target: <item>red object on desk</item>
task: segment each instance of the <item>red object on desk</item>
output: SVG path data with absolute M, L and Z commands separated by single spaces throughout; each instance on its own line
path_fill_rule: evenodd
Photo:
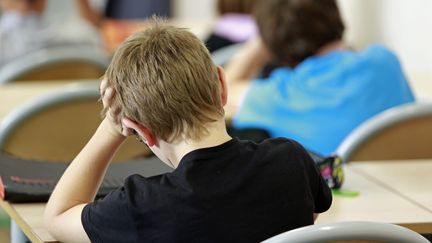
M 3 201 L 5 196 L 4 190 L 4 186 L 1 176 L 0 177 L 0 197 Z

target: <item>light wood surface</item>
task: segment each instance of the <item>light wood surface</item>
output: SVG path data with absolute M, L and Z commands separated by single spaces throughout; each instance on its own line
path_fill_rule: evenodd
M 49 234 L 44 226 L 43 220 L 42 216 L 45 208 L 45 203 L 33 203 L 15 204 L 11 204 L 7 202 L 0 200 L 0 205 L 9 216 L 17 223 L 20 228 L 29 239 L 32 243 L 47 242 L 58 242 Z
M 422 195 L 432 197 L 426 185 L 422 185 L 421 178 L 417 179 L 417 173 L 412 174 L 410 170 L 405 170 L 402 165 L 399 171 L 400 181 L 394 186 L 407 184 L 409 186 L 401 186 L 400 192 L 395 192 L 395 188 L 390 188 L 364 174 L 361 170 L 372 168 L 368 173 L 379 175 L 383 170 L 386 175 L 388 167 L 394 165 L 397 167 L 403 162 L 388 162 L 385 164 L 369 165 L 351 163 L 345 167 L 346 180 L 341 190 L 355 192 L 360 194 L 354 197 L 335 195 L 331 209 L 327 212 L 320 215 L 316 223 L 327 223 L 331 222 L 364 220 L 385 222 L 398 224 L 406 227 L 421 233 L 432 233 L 432 212 L 426 208 L 422 207 L 415 201 L 408 199 L 404 195 L 406 188 L 411 189 L 409 185 L 414 186 L 418 186 L 417 193 L 412 196 Z M 17 204 L 10 204 L 6 202 L 0 202 L 0 204 L 5 210 L 17 223 L 23 230 L 26 235 L 34 242 L 56 242 L 53 238 L 45 229 L 43 225 L 42 216 L 45 204 L 41 203 Z M 421 167 L 425 162 L 432 162 L 432 160 L 421 162 L 412 162 L 416 165 L 428 170 L 430 166 Z M 404 162 L 409 163 L 412 161 L 405 161 Z M 419 196 L 419 200 L 424 199 Z
M 400 161 L 391 161 L 390 163 L 387 161 L 363 162 L 353 163 L 350 165 L 352 169 L 361 174 L 380 184 L 384 187 L 415 202 L 420 206 L 432 212 L 432 159 L 430 160 Z
M 81 81 L 76 83 L 69 81 L 34 81 L 36 82 L 22 83 L 13 83 L 5 84 L 0 86 L 0 120 L 4 117 L 15 108 L 20 106 L 31 100 L 31 99 L 57 89 L 59 89 L 67 85 L 79 85 L 83 83 Z M 91 80 L 87 81 L 91 83 Z
M 432 211 L 420 206 L 417 201 L 411 200 L 404 196 L 405 192 L 398 193 L 394 190 L 398 185 L 402 185 L 406 183 L 413 186 L 418 185 L 418 193 L 424 195 L 428 194 L 430 200 L 432 200 L 432 194 L 429 193 L 431 189 L 427 188 L 421 182 L 416 174 L 409 171 L 400 171 L 400 176 L 398 184 L 394 184 L 393 187 L 389 187 L 376 180 L 372 179 L 370 175 L 358 171 L 361 170 L 367 170 L 367 165 L 373 162 L 366 164 L 362 163 L 351 163 L 345 166 L 344 171 L 346 179 L 341 190 L 347 192 L 356 192 L 359 196 L 349 197 L 351 196 L 334 195 L 332 205 L 329 211 L 322 214 L 318 217 L 317 223 L 328 223 L 332 222 L 360 220 L 373 221 L 378 221 L 399 224 L 421 233 L 432 233 Z M 374 166 L 375 171 L 367 171 L 375 177 L 381 177 L 381 172 L 386 171 L 382 174 L 388 174 L 387 169 L 393 166 L 394 162 L 379 163 Z M 402 161 L 408 164 L 413 161 Z M 417 163 L 413 162 L 415 167 Z M 432 164 L 432 160 L 428 161 Z M 400 162 L 395 163 L 400 165 Z M 406 188 L 404 186 L 401 190 Z M 418 181 L 415 183 L 411 182 Z

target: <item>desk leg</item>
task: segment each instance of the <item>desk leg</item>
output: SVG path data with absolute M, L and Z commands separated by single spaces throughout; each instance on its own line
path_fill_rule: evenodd
M 21 229 L 19 227 L 14 220 L 11 220 L 11 243 L 26 243 L 31 241 L 25 236 L 25 235 Z

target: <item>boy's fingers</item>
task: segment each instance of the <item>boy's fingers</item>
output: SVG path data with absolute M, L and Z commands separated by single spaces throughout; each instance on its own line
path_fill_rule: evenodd
M 121 109 L 118 107 L 114 107 L 116 108 L 110 108 L 110 110 L 112 114 L 112 115 L 116 116 L 120 113 Z
M 135 130 L 137 128 L 133 121 L 132 121 L 128 118 L 126 117 L 121 120 L 122 124 L 124 127 L 129 128 L 133 130 Z
M 109 111 L 107 112 L 109 112 L 112 119 L 114 123 L 118 125 L 119 123 L 120 125 L 120 121 L 119 116 L 121 110 L 119 109 L 121 108 L 116 108 L 114 109 L 109 109 Z
M 105 94 L 108 83 L 106 79 L 103 79 L 100 84 L 100 95 L 103 97 Z
M 122 131 L 123 132 L 121 132 L 123 136 L 130 136 L 134 134 L 133 131 L 135 130 L 125 127 L 124 125 Z
M 114 92 L 113 89 L 108 87 L 105 91 L 103 96 L 102 97 L 103 106 L 106 108 L 107 107 L 109 107 L 114 96 Z
M 121 121 L 119 116 L 122 110 L 118 107 L 112 107 L 111 104 L 113 99 L 115 95 L 115 91 L 111 87 L 107 86 L 107 80 L 103 79 L 100 86 L 101 98 L 103 105 L 104 109 L 108 109 L 106 111 L 106 115 L 108 119 L 111 123 L 116 129 L 119 132 L 124 136 L 129 136 L 133 134 L 133 130 L 132 129 L 128 127 L 123 125 Z
M 109 117 L 109 118 L 114 124 L 118 125 L 119 123 L 119 122 L 115 114 L 114 115 L 111 109 L 108 111 Z
M 122 133 L 124 136 L 128 136 L 133 135 L 135 130 L 134 127 L 135 127 L 133 123 L 127 118 L 123 118 L 121 121 L 122 129 Z

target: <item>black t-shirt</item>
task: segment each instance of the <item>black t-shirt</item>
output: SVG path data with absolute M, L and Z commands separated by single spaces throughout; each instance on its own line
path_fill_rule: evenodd
M 177 169 L 170 173 L 147 178 L 137 175 L 133 175 L 127 178 L 123 187 L 109 194 L 105 198 L 85 206 L 81 216 L 84 228 L 92 242 L 258 242 L 294 228 L 313 224 L 313 213 L 322 213 L 330 207 L 332 199 L 330 191 L 312 160 L 302 146 L 292 140 L 282 139 L 269 139 L 257 144 L 252 142 L 233 139 L 218 146 L 195 150 L 184 156 Z

